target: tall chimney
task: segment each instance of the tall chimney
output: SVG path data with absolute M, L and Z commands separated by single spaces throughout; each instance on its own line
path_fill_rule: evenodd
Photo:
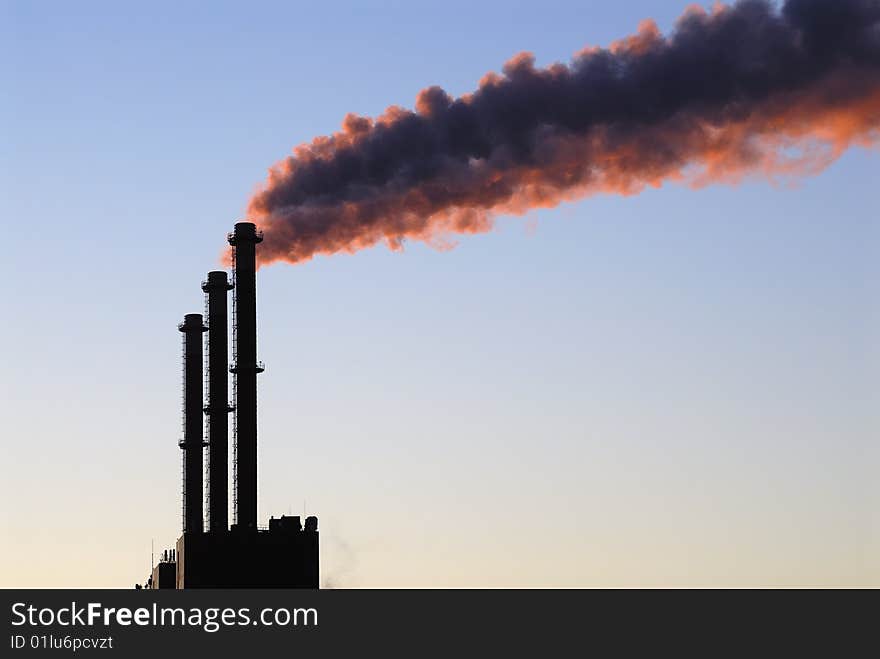
M 227 292 L 232 289 L 225 271 L 210 271 L 201 288 L 206 294 L 206 307 L 208 324 L 207 369 L 207 401 L 204 410 L 207 415 L 209 456 L 207 488 L 208 492 L 208 529 L 214 533 L 228 530 L 228 492 L 227 485 L 228 463 L 228 413 L 232 410 L 228 401 L 228 369 Z
M 183 531 L 199 533 L 203 532 L 203 380 L 202 333 L 206 331 L 201 314 L 187 314 L 177 328 L 183 333 L 183 439 L 178 443 L 183 451 Z
M 239 529 L 257 530 L 257 398 L 256 375 L 264 370 L 262 364 L 257 362 L 256 343 L 256 275 L 255 246 L 263 240 L 262 233 L 257 231 L 253 223 L 239 222 L 228 236 L 228 241 L 233 247 L 234 286 L 233 293 L 233 363 L 230 371 L 234 374 L 235 438 L 234 496 L 235 522 Z

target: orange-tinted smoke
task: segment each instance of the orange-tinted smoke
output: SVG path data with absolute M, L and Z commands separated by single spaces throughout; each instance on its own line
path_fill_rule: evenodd
M 689 7 L 668 38 L 651 21 L 642 22 L 637 34 L 616 42 L 607 49 L 584 49 L 569 66 L 558 64 L 539 70 L 529 54 L 518 54 L 505 65 L 503 74 L 487 74 L 476 92 L 454 100 L 436 86 L 420 92 L 414 112 L 393 106 L 376 119 L 347 115 L 339 132 L 296 147 L 292 156 L 276 164 L 249 204 L 248 216 L 266 232 L 260 262 L 302 262 L 320 254 L 351 253 L 382 242 L 397 250 L 405 239 L 420 240 L 440 248 L 450 246 L 452 235 L 488 232 L 498 214 L 518 214 L 599 193 L 630 194 L 674 180 L 698 187 L 716 182 L 737 182 L 747 176 L 784 177 L 819 172 L 852 145 L 875 145 L 880 137 L 880 3 L 873 0 L 789 0 L 779 12 L 766 2 L 750 0 L 728 7 L 717 5 L 709 12 Z

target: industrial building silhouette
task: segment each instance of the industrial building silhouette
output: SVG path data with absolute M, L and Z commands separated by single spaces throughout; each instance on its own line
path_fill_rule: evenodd
M 265 369 L 256 356 L 256 248 L 263 236 L 251 222 L 238 222 L 227 238 L 232 248 L 232 283 L 224 271 L 210 271 L 201 288 L 205 293 L 205 314 L 187 314 L 178 327 L 183 336 L 183 437 L 178 444 L 182 450 L 182 533 L 173 549 L 163 551 L 144 587 L 150 588 L 318 588 L 319 564 L 317 517 L 307 517 L 303 526 L 300 516 L 271 518 L 267 527 L 257 526 L 257 375 Z M 228 525 L 228 413 L 234 412 L 233 523 Z M 231 365 L 227 363 L 227 295 L 231 289 L 233 298 L 232 315 L 233 356 Z M 233 405 L 229 404 L 227 371 L 233 373 Z M 203 459 L 206 453 L 209 466 L 205 473 Z M 207 492 L 207 505 L 202 505 Z

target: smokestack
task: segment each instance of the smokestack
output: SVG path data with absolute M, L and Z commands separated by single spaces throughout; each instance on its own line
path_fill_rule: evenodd
M 183 451 L 183 532 L 201 533 L 203 529 L 203 389 L 203 346 L 202 333 L 206 331 L 201 314 L 187 314 L 177 328 L 183 333 L 183 439 L 178 443 Z
M 208 529 L 213 532 L 227 531 L 228 525 L 228 496 L 227 485 L 228 463 L 228 413 L 233 410 L 228 403 L 227 302 L 227 291 L 232 289 L 225 271 L 211 271 L 201 286 L 206 295 L 206 307 L 208 323 L 207 400 L 204 410 L 208 417 L 208 435 L 209 457 L 207 489 L 208 493 Z
M 234 492 L 235 523 L 239 529 L 256 529 L 257 523 L 257 398 L 256 375 L 264 370 L 262 364 L 257 361 L 256 342 L 256 269 L 255 246 L 263 240 L 262 232 L 257 232 L 254 223 L 239 222 L 227 237 L 232 249 L 234 286 L 233 293 L 233 364 L 230 370 L 234 375 L 235 439 Z

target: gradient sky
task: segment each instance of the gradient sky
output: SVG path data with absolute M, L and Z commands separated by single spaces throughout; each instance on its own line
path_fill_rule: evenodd
M 402 254 L 380 248 L 296 266 L 274 265 L 259 273 L 260 389 L 260 514 L 318 514 L 322 533 L 322 582 L 338 586 L 635 586 L 880 585 L 880 491 L 878 487 L 880 230 L 876 203 L 880 152 L 854 149 L 819 176 L 793 182 L 757 181 L 695 190 L 673 185 L 632 197 L 598 197 L 500 222 L 493 233 L 465 238 L 449 253 L 410 243 Z M 172 546 L 180 527 L 180 336 L 175 327 L 185 313 L 202 311 L 201 278 L 217 265 L 225 237 L 268 167 L 299 143 L 337 129 L 346 111 L 375 116 L 391 103 L 411 106 L 419 89 L 436 83 L 459 95 L 519 50 L 531 50 L 542 65 L 631 33 L 642 18 L 652 17 L 667 31 L 686 4 L 679 0 L 544 2 L 221 3 L 1 2 L 0 10 L 0 212 L 7 246 L 2 263 L 4 368 L 0 370 L 3 458 L 0 462 L 0 586 L 130 586 L 148 576 L 151 538 L 159 549 Z

